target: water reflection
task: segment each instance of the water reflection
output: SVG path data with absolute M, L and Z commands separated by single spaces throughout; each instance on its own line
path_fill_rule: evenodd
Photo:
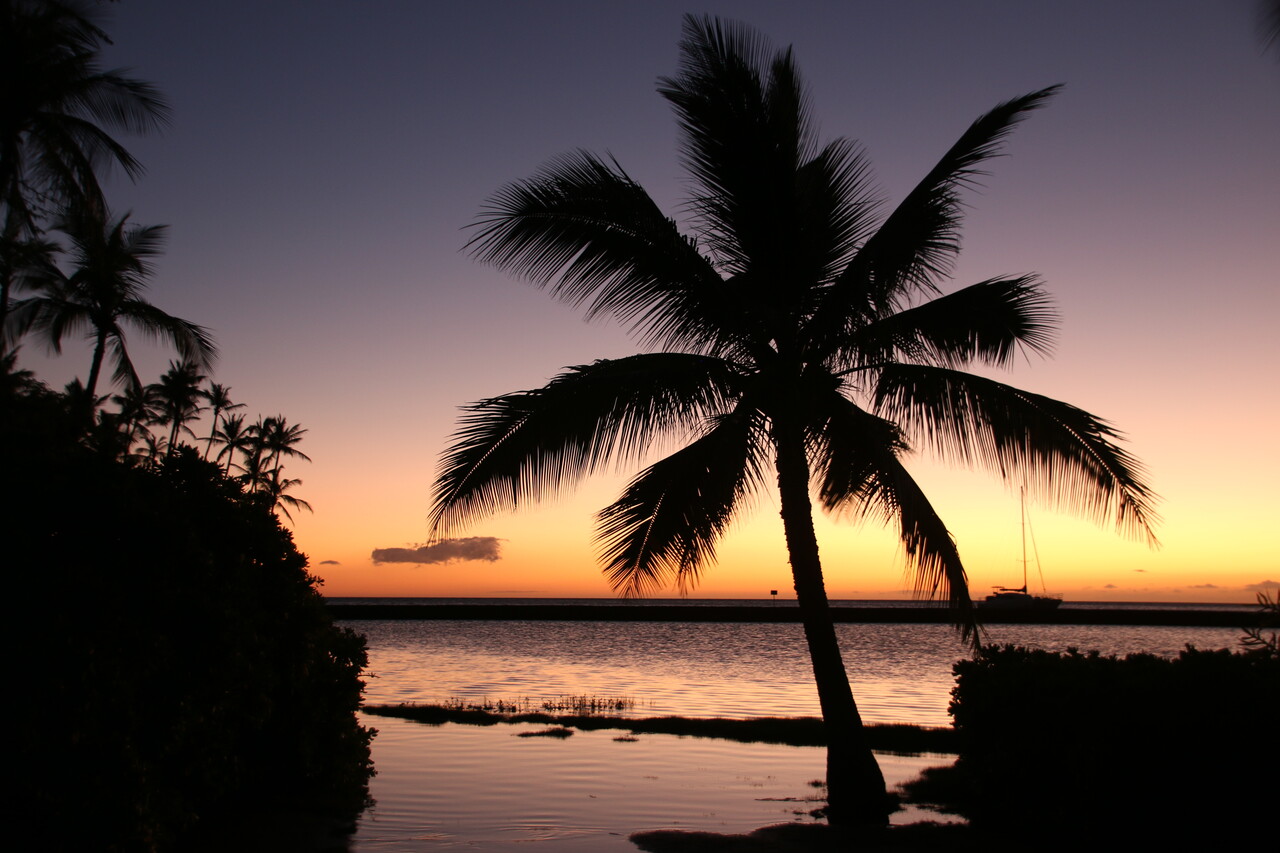
M 643 734 L 634 741 L 619 742 L 617 731 L 581 731 L 565 741 L 513 736 L 538 726 L 498 726 L 487 728 L 449 724 L 433 727 L 381 716 L 368 720 L 381 731 L 374 745 L 378 772 L 371 789 L 379 804 L 363 817 L 353 842 L 353 851 L 427 851 L 461 849 L 473 851 L 541 850 L 557 853 L 637 850 L 626 838 L 632 832 L 668 828 L 740 834 L 773 823 L 814 820 L 807 813 L 820 804 L 820 792 L 808 783 L 824 773 L 824 750 Z M 921 767 L 940 762 L 937 758 L 882 756 L 881 761 L 890 784 L 915 776 Z M 928 818 L 916 811 L 896 814 L 895 823 Z
M 799 624 L 723 624 L 512 621 L 363 621 L 350 624 L 369 638 L 372 678 L 367 691 L 368 703 L 431 702 L 457 696 L 473 700 L 584 694 L 635 697 L 637 714 L 734 717 L 818 715 L 817 697 Z M 837 625 L 855 695 L 868 721 L 946 725 L 952 663 L 967 653 L 949 626 L 925 625 Z M 1141 651 L 1172 656 L 1187 643 L 1211 649 L 1235 644 L 1237 630 L 1208 628 L 1097 626 L 994 626 L 989 639 L 1058 650 L 1073 646 L 1120 654 Z

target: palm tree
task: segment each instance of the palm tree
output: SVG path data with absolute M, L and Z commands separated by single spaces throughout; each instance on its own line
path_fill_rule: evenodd
M 598 518 L 600 556 L 614 589 L 633 596 L 673 583 L 686 590 L 713 559 L 716 542 L 749 495 L 776 479 L 787 549 L 827 734 L 830 821 L 882 825 L 888 809 L 883 778 L 866 744 L 832 624 L 812 519 L 812 494 L 824 510 L 895 522 L 919 594 L 947 597 L 964 632 L 976 638 L 964 570 L 953 538 L 903 463 L 914 439 L 950 459 L 993 466 L 1007 478 L 1021 477 L 1056 502 L 1149 536 L 1152 498 L 1139 469 L 1106 423 L 1074 407 L 962 370 L 1006 365 L 1018 350 L 1045 351 L 1055 319 L 1039 282 L 1030 276 L 991 279 L 941 296 L 940 287 L 957 252 L 962 191 L 1020 119 L 1051 97 L 1051 88 L 1011 100 L 979 118 L 920 183 L 885 217 L 870 189 L 863 151 L 845 139 L 818 147 L 791 51 L 771 53 L 763 40 L 745 27 L 687 16 L 678 76 L 659 82 L 680 123 L 695 236 L 687 236 L 614 161 L 583 152 L 568 154 L 494 196 L 470 245 L 478 259 L 547 287 L 555 297 L 628 324 L 645 345 L 667 349 L 570 368 L 543 387 L 471 404 L 440 464 L 431 514 L 433 536 L 450 536 L 460 524 L 558 492 L 618 457 L 634 460 L 672 440 L 691 439 L 687 445 L 644 469 Z
M 119 443 L 124 449 L 124 455 L 130 455 L 135 445 L 141 444 L 144 450 L 133 455 L 140 458 L 149 458 L 149 450 L 155 443 L 149 429 L 150 425 L 156 423 L 159 417 L 159 405 L 153 385 L 145 386 L 126 386 L 121 393 L 111 397 L 111 401 L 116 405 L 117 411 L 114 416 L 115 422 L 120 435 Z
M 103 362 L 109 354 L 114 364 L 114 380 L 135 386 L 140 383 L 126 347 L 125 326 L 132 326 L 148 337 L 170 341 L 184 361 L 201 368 L 210 368 L 218 352 L 207 329 L 167 314 L 144 300 L 144 291 L 153 272 L 151 260 L 160 254 L 166 226 L 128 226 L 128 213 L 115 220 L 103 209 L 73 211 L 58 227 L 70 240 L 69 256 L 74 269 L 68 277 L 55 268 L 47 277 L 27 285 L 43 294 L 16 302 L 8 323 L 15 336 L 33 330 L 44 336 L 54 353 L 60 353 L 62 339 L 67 333 L 84 330 L 94 349 L 86 388 L 91 397 L 96 390 Z
M 199 373 L 198 367 L 189 361 L 177 362 L 171 361 L 169 370 L 163 374 L 158 382 L 149 386 L 157 403 L 157 423 L 170 426 L 166 449 L 166 459 L 175 452 L 180 432 L 185 432 L 194 438 L 195 434 L 186 424 L 197 417 L 205 408 L 199 403 L 206 397 L 199 385 L 208 377 Z
M 266 481 L 265 488 L 259 493 L 267 496 L 271 502 L 271 508 L 280 510 L 292 523 L 293 517 L 289 511 L 290 506 L 294 509 L 304 509 L 309 512 L 313 512 L 313 507 L 305 500 L 286 493 L 289 489 L 302 484 L 302 480 L 296 479 L 281 478 L 280 474 L 283 466 L 277 466 L 273 469 L 272 476 Z
M 103 70 L 100 66 L 100 48 L 111 41 L 97 23 L 100 11 L 85 0 L 0 0 L 0 88 L 5 94 L 0 99 L 0 254 L 25 237 L 39 234 L 39 221 L 52 206 L 104 207 L 97 176 L 105 168 L 118 164 L 131 179 L 141 175 L 141 166 L 108 132 L 148 133 L 166 123 L 169 109 L 153 85 L 129 77 L 121 70 Z M 9 308 L 11 279 L 0 275 L 0 329 Z
M 221 418 L 228 412 L 246 407 L 244 403 L 234 403 L 230 396 L 230 387 L 215 383 L 210 383 L 209 389 L 203 393 L 210 405 L 211 415 L 210 433 L 207 439 L 206 447 L 203 458 L 207 460 L 212 444 L 217 436 Z
M 214 461 L 220 463 L 225 455 L 226 461 L 223 473 L 229 477 L 236 453 L 247 455 L 251 453 L 256 441 L 252 426 L 245 426 L 245 415 L 235 415 L 223 419 L 220 427 L 214 431 L 213 438 L 221 444 L 222 448 Z
M 283 416 L 276 416 L 263 421 L 261 441 L 267 454 L 263 464 L 270 467 L 268 475 L 271 484 L 278 492 L 284 457 L 297 458 L 310 462 L 310 457 L 297 449 L 296 445 L 300 443 L 303 435 L 309 431 L 299 425 L 289 425 Z

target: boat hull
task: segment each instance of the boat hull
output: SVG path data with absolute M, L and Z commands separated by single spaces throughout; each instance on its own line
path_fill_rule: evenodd
M 1061 597 L 1043 596 L 1038 596 L 1019 591 L 1000 591 L 987 596 L 983 601 L 978 604 L 978 608 L 993 610 L 1029 610 L 1036 611 L 1055 610 L 1061 605 L 1062 601 Z

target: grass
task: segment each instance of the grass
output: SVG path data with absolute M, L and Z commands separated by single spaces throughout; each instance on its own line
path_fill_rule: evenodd
M 480 711 L 500 715 L 517 715 L 535 713 L 567 713 L 579 716 L 613 713 L 628 713 L 637 706 L 635 698 L 622 696 L 615 697 L 586 695 L 560 695 L 554 697 L 535 700 L 529 697 L 491 700 L 487 697 L 479 700 L 450 697 L 439 706 L 447 709 L 463 711 Z
M 453 700 L 442 704 L 410 704 L 365 706 L 363 712 L 374 715 L 402 718 L 430 725 L 439 725 L 449 722 L 483 726 L 503 724 L 532 723 L 586 731 L 612 729 L 623 730 L 631 735 L 658 734 L 724 739 L 744 743 L 769 743 L 796 746 L 826 746 L 826 740 L 822 722 L 817 718 L 760 718 L 744 719 L 668 717 L 632 718 L 605 715 L 600 702 L 584 704 L 588 712 L 558 713 L 529 709 L 541 706 L 527 700 L 469 703 Z M 900 724 L 872 724 L 865 728 L 871 749 L 907 755 L 952 754 L 957 750 L 955 730 Z

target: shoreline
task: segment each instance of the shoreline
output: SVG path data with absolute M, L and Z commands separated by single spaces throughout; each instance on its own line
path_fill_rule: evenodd
M 405 620 L 543 621 L 779 623 L 800 623 L 800 608 L 769 605 L 751 606 L 630 605 L 536 604 L 371 604 L 329 603 L 325 604 L 334 621 Z M 1118 625 L 1242 628 L 1251 621 L 1249 613 L 1198 609 L 1168 610 L 1120 609 L 1062 609 L 1050 611 L 978 610 L 981 624 Z M 923 607 L 832 607 L 830 613 L 837 624 L 953 624 L 953 614 L 944 606 Z
M 793 746 L 825 747 L 827 740 L 822 720 L 815 717 L 702 718 L 677 716 L 649 717 L 624 717 L 605 714 L 564 714 L 539 712 L 503 713 L 474 708 L 459 708 L 433 704 L 400 703 L 361 706 L 360 712 L 374 716 L 396 717 L 428 725 L 439 725 L 447 722 L 483 726 L 530 723 L 584 730 L 615 729 L 637 734 L 665 734 L 688 737 L 723 739 L 744 743 L 769 743 Z M 954 728 L 895 723 L 871 723 L 864 727 L 869 747 L 878 751 L 905 754 L 954 755 L 958 749 L 958 736 Z

